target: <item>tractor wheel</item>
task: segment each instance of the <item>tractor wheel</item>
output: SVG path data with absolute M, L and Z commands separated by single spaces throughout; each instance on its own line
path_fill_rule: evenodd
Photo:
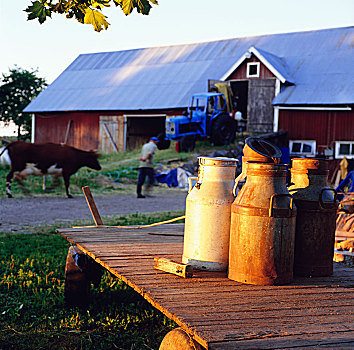
M 236 134 L 236 121 L 229 116 L 230 115 L 224 114 L 216 118 L 213 122 L 211 138 L 214 145 L 226 145 L 231 143 L 234 142 Z
M 167 140 L 164 133 L 159 133 L 157 137 L 159 140 L 159 142 L 157 144 L 157 148 L 160 150 L 168 149 L 170 146 L 170 140 Z
M 184 135 L 179 142 L 179 151 L 182 152 L 189 152 L 194 150 L 195 146 L 195 136 L 193 135 Z

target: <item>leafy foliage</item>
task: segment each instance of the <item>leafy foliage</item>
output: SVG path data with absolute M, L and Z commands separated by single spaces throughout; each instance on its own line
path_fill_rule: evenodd
M 21 135 L 21 127 L 25 132 L 30 132 L 31 128 L 31 117 L 29 113 L 22 113 L 23 109 L 29 104 L 31 100 L 35 98 L 44 88 L 47 85 L 45 79 L 37 76 L 38 70 L 29 71 L 15 66 L 15 68 L 10 69 L 8 74 L 3 73 L 1 80 L 2 84 L 0 87 L 0 120 L 8 124 L 12 122 L 18 126 L 18 139 Z
M 121 8 L 125 15 L 130 15 L 135 8 L 139 14 L 148 15 L 152 7 L 151 4 L 158 5 L 157 0 L 52 0 L 48 1 L 44 0 L 37 0 L 32 2 L 32 5 L 29 5 L 25 10 L 28 14 L 28 20 L 38 19 L 41 24 L 54 13 L 61 14 L 65 14 L 67 18 L 74 18 L 81 23 L 93 25 L 95 31 L 99 32 L 104 29 L 108 28 L 109 24 L 106 19 L 107 18 L 101 11 L 106 7 L 110 7 L 111 3 Z

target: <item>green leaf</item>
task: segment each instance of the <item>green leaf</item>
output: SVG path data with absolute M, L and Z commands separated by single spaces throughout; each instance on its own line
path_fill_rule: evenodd
M 150 10 L 152 6 L 150 5 L 149 0 L 136 0 L 136 2 L 137 12 L 142 14 L 144 15 L 148 15 Z
M 33 19 L 38 18 L 38 20 L 41 24 L 45 21 L 47 16 L 51 17 L 51 13 L 49 9 L 46 8 L 44 3 L 42 3 L 39 1 L 35 1 L 31 3 L 33 4 L 24 10 L 29 13 L 28 18 L 28 20 L 32 20 Z
M 87 24 L 92 24 L 94 28 L 95 31 L 99 32 L 103 29 L 107 29 L 109 25 L 109 24 L 106 20 L 106 16 L 105 16 L 100 12 L 96 10 L 93 10 L 88 8 L 86 11 L 84 19 L 84 23 Z

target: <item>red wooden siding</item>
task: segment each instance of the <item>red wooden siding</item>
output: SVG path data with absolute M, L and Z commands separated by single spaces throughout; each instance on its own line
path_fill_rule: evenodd
M 71 119 L 72 121 L 69 132 L 67 144 L 83 150 L 87 150 L 98 149 L 99 131 L 99 113 L 83 113 L 78 112 L 74 113 L 58 113 L 36 114 L 35 131 L 35 142 L 41 143 L 48 142 L 60 143 L 64 142 L 68 123 Z
M 329 147 L 333 148 L 335 141 L 354 141 L 354 111 L 318 111 L 284 110 L 280 110 L 279 115 L 279 130 L 284 130 L 288 131 L 288 139 L 312 140 L 316 140 L 318 151 L 322 152 L 323 148 Z
M 146 120 L 144 120 L 141 111 L 136 111 L 82 112 L 70 112 L 42 113 L 36 114 L 35 127 L 35 142 L 38 143 L 52 142 L 57 143 L 64 143 L 68 124 L 72 120 L 68 136 L 67 144 L 83 150 L 96 150 L 99 146 L 99 124 L 100 116 L 118 116 L 127 115 L 128 117 L 134 115 L 139 115 L 144 124 L 150 124 L 154 120 L 148 115 L 182 115 L 183 109 L 165 110 L 167 111 L 150 111 L 146 115 Z M 140 147 L 142 140 L 137 140 L 135 134 L 136 130 L 128 127 L 127 134 L 127 145 L 129 149 L 136 147 Z M 164 129 L 164 123 L 159 122 L 158 126 L 154 124 L 144 128 L 145 135 L 144 140 L 151 136 L 155 136 Z M 153 128 L 155 125 L 155 131 Z M 132 119 L 137 119 L 133 117 Z
M 247 63 L 252 62 L 260 62 L 256 57 L 252 55 L 251 59 L 247 59 L 226 79 L 228 80 L 253 79 L 264 79 L 275 78 L 274 74 L 265 66 L 261 63 L 260 64 L 260 76 L 257 78 L 251 78 L 247 77 Z

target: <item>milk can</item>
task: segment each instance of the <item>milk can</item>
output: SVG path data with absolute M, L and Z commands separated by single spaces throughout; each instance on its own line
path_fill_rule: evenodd
M 242 172 L 237 178 L 234 182 L 238 183 L 239 188 L 241 188 L 245 182 L 246 176 L 246 162 L 251 161 L 280 164 L 281 153 L 280 149 L 271 143 L 263 139 L 254 137 L 248 137 L 245 141 L 245 145 L 243 149 L 242 166 Z M 236 196 L 236 187 L 234 193 Z
M 228 258 L 230 227 L 231 205 L 234 199 L 232 191 L 236 172 L 237 160 L 229 158 L 220 158 L 198 157 L 199 161 L 199 167 L 197 183 L 190 191 L 186 200 L 186 212 L 184 238 L 184 247 L 182 261 L 191 265 L 197 269 L 212 271 L 226 271 L 228 264 Z
M 298 212 L 296 222 L 295 247 L 294 274 L 302 276 L 330 276 L 333 272 L 333 260 L 337 210 L 338 204 L 336 199 L 337 195 L 335 190 L 327 187 L 328 167 L 328 161 L 323 159 L 296 158 L 292 159 L 291 178 L 291 185 L 288 190 L 293 196 Z
M 228 277 L 233 280 L 244 283 L 262 285 L 277 285 L 291 282 L 293 277 L 294 242 L 296 213 L 296 208 L 286 186 L 286 165 L 255 162 L 246 162 L 247 181 L 240 191 L 231 208 L 230 246 L 229 255 L 229 268 Z

